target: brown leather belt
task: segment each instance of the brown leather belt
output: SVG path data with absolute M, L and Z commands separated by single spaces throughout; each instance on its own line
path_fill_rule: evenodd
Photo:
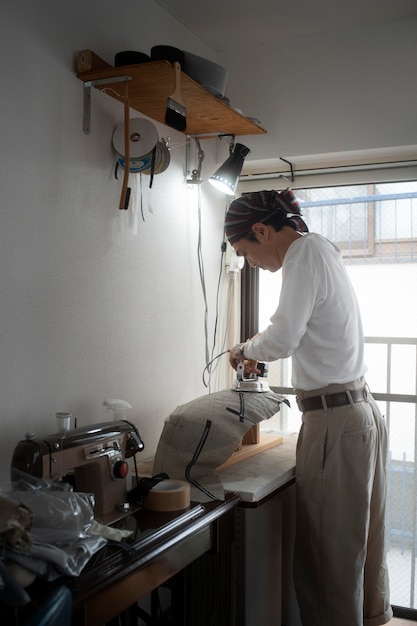
M 367 400 L 367 391 L 364 387 L 363 389 L 349 390 L 349 392 L 344 391 L 337 393 L 320 396 L 309 397 L 302 399 L 297 397 L 297 404 L 300 411 L 304 412 L 316 410 L 326 410 L 326 409 L 339 407 L 353 403 L 361 402 Z

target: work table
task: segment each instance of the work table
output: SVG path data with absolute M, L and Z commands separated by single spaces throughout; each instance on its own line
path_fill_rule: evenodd
M 65 585 L 71 590 L 73 606 L 72 623 L 77 626 L 102 626 L 128 609 L 153 590 L 207 553 L 215 554 L 228 547 L 233 542 L 233 513 L 239 497 L 235 494 L 229 494 L 225 501 L 205 504 L 191 503 L 188 510 L 173 512 L 155 512 L 141 509 L 117 522 L 113 526 L 133 531 L 132 535 L 121 543 L 110 542 L 94 555 L 78 577 L 64 576 L 49 584 L 38 578 L 27 590 L 33 602 L 19 609 L 19 616 L 12 608 L 0 602 L 0 621 L 11 625 L 26 622 L 46 600 L 56 586 Z
M 219 474 L 225 490 L 239 494 L 240 504 L 248 506 L 259 506 L 266 499 L 295 479 L 295 456 L 298 433 L 283 433 L 283 443 L 264 451 L 238 463 L 221 470 Z
M 259 506 L 265 498 L 269 498 L 276 492 L 295 480 L 295 458 L 298 433 L 294 432 L 280 432 L 274 431 L 273 435 L 279 435 L 278 439 L 283 439 L 281 443 L 229 465 L 215 472 L 219 477 L 226 492 L 238 494 L 240 504 L 248 506 Z M 153 457 L 144 461 L 137 466 L 140 476 L 153 476 Z
M 96 626 L 119 614 L 201 556 L 210 551 L 216 551 L 226 536 L 226 543 L 231 540 L 233 523 L 233 510 L 238 500 L 237 495 L 231 495 L 222 503 L 195 504 L 191 503 L 189 511 L 165 513 L 142 510 L 115 525 L 134 529 L 134 536 L 121 548 L 116 545 L 112 545 L 108 555 L 89 563 L 80 577 L 70 582 L 74 600 L 74 614 L 73 623 L 79 626 Z
M 265 502 L 295 481 L 295 454 L 297 433 L 286 433 L 281 444 L 218 471 L 226 493 L 224 502 L 192 503 L 188 510 L 172 513 L 158 513 L 142 509 L 116 523 L 121 528 L 134 531 L 132 536 L 119 545 L 112 541 L 96 554 L 87 565 L 80 576 L 75 578 L 62 577 L 52 585 L 38 579 L 28 591 L 39 607 L 56 585 L 65 584 L 71 589 L 73 601 L 73 624 L 80 626 L 100 626 L 110 621 L 158 587 L 198 563 L 203 558 L 217 559 L 217 566 L 225 578 L 221 586 L 225 594 L 229 594 L 222 609 L 224 623 L 233 623 L 233 594 L 227 582 L 233 579 L 233 568 L 230 550 L 234 540 L 234 522 L 236 509 L 261 507 Z M 179 596 L 190 597 L 199 593 L 199 584 L 205 589 L 213 577 L 213 572 L 207 581 L 196 583 L 197 588 L 183 590 Z M 20 612 L 23 620 L 33 608 L 24 606 Z M 191 622 L 181 616 L 178 623 L 187 626 Z M 0 617 L 5 617 L 4 606 L 0 606 Z M 208 607 L 214 598 L 207 598 Z M 204 607 L 200 606 L 199 611 L 206 612 Z M 229 569 L 223 570 L 226 562 Z M 195 580 L 195 572 L 190 576 Z M 214 564 L 211 560 L 210 571 Z

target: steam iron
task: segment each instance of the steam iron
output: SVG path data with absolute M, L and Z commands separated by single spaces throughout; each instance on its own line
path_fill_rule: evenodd
M 241 392 L 264 392 L 271 391 L 267 380 L 268 370 L 268 365 L 264 363 L 258 363 L 259 374 L 252 373 L 245 376 L 244 362 L 240 362 L 237 367 L 236 376 L 232 389 Z

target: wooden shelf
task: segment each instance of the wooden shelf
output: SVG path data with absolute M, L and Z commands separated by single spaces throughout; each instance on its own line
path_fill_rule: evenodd
M 244 444 L 236 451 L 222 464 L 215 469 L 216 472 L 247 459 L 264 451 L 283 443 L 283 437 L 272 433 L 261 432 L 259 442 L 252 444 Z
M 141 64 L 115 68 L 111 66 L 83 71 L 78 71 L 77 76 L 80 80 L 103 91 L 121 102 L 125 102 L 127 89 L 129 107 L 161 123 L 165 124 L 165 115 L 167 104 L 167 98 L 174 92 L 174 67 L 169 61 L 153 61 Z M 200 136 L 209 135 L 230 134 L 238 136 L 246 135 L 265 134 L 266 130 L 256 123 L 237 112 L 227 104 L 213 95 L 183 72 L 181 72 L 181 90 L 182 98 L 186 108 L 186 118 L 187 122 L 185 134 Z M 120 81 L 122 76 L 129 76 L 132 80 Z M 118 82 L 111 82 L 112 78 L 118 79 Z

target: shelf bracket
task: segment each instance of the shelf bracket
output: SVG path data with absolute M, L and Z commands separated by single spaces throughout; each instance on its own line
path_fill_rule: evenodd
M 86 135 L 90 133 L 91 109 L 91 87 L 88 83 L 84 83 L 83 100 L 83 130 Z
M 283 162 L 287 163 L 290 167 L 291 176 L 290 177 L 283 175 L 278 176 L 284 178 L 289 181 L 291 182 L 294 182 L 294 177 L 293 164 L 289 161 L 283 158 L 284 157 L 279 157 Z
M 117 77 L 101 79 L 90 81 L 84 82 L 83 99 L 83 130 L 85 134 L 89 134 L 91 126 L 91 87 L 96 87 L 99 85 L 108 84 L 112 84 L 132 80 L 132 76 L 119 76 Z
M 202 182 L 201 175 L 202 163 L 205 157 L 204 151 L 202 150 L 200 142 L 197 136 L 193 136 L 196 145 L 197 153 L 197 167 L 191 171 L 190 160 L 190 142 L 191 136 L 188 136 L 186 146 L 186 167 L 187 181 L 186 181 L 188 185 L 201 184 Z

